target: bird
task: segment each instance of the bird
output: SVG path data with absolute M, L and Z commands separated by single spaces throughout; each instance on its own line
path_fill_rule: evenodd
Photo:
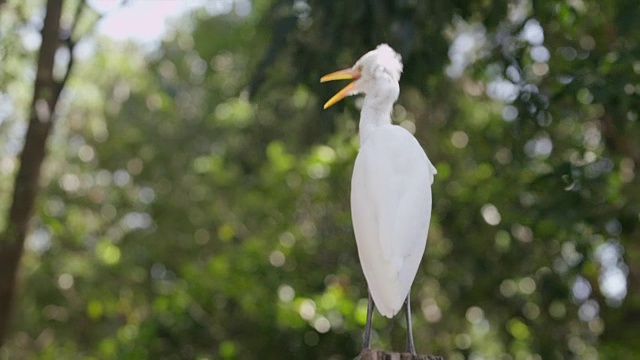
M 360 262 L 368 288 L 368 303 L 363 348 L 368 350 L 371 345 L 371 323 L 374 305 L 380 314 L 391 319 L 406 305 L 407 347 L 412 354 L 416 354 L 411 325 L 410 290 L 425 251 L 432 210 L 432 185 L 437 171 L 416 139 L 408 130 L 392 123 L 392 109 L 400 93 L 399 81 L 403 70 L 402 57 L 386 44 L 381 44 L 360 58 L 352 67 L 327 74 L 321 78 L 320 82 L 339 80 L 354 80 L 323 104 L 325 110 L 349 95 L 364 94 L 359 123 L 359 148 L 354 165 L 351 183 L 351 203 L 352 223 Z

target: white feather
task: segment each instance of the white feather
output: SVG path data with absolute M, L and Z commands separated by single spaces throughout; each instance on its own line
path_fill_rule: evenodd
M 345 74 L 356 80 L 327 102 L 324 107 L 332 105 L 344 95 L 365 94 L 359 125 L 359 131 L 361 148 L 355 162 L 352 180 L 351 201 L 353 225 L 360 260 L 367 283 L 375 305 L 381 314 L 390 318 L 400 310 L 414 280 L 425 249 L 431 214 L 432 202 L 431 186 L 436 170 L 415 138 L 406 129 L 391 124 L 391 108 L 399 95 L 399 81 L 403 67 L 400 56 L 387 45 L 382 44 L 359 59 L 353 67 L 322 77 L 327 80 L 344 78 Z
M 431 212 L 431 184 L 435 173 L 435 169 L 414 137 L 402 127 L 391 125 L 379 126 L 368 135 L 367 140 L 363 143 L 355 163 L 352 181 L 351 201 L 353 224 L 362 268 L 375 304 L 380 313 L 387 317 L 392 317 L 400 310 L 412 284 L 425 249 Z

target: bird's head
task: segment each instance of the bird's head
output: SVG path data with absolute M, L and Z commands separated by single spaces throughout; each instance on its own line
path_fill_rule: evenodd
M 350 79 L 355 80 L 337 93 L 328 101 L 324 104 L 324 110 L 343 99 L 344 97 L 361 93 L 368 95 L 395 102 L 399 94 L 399 81 L 403 67 L 401 60 L 401 56 L 386 44 L 381 44 L 375 49 L 367 53 L 363 56 L 350 68 L 331 73 L 322 77 L 321 82 Z

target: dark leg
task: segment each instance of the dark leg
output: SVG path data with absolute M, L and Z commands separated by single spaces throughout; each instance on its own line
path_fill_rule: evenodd
M 410 290 L 405 301 L 406 307 L 406 312 L 407 334 L 407 344 L 408 350 L 411 354 L 416 355 L 415 345 L 414 344 L 412 332 L 411 314 L 410 303 Z
M 365 330 L 364 338 L 363 349 L 370 349 L 370 343 L 371 331 L 372 323 L 371 325 L 374 304 L 370 292 L 368 292 L 368 303 L 366 323 Z

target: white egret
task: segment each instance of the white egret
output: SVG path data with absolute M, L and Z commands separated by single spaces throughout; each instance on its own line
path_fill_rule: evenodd
M 321 78 L 321 82 L 350 79 L 355 80 L 334 95 L 324 106 L 324 110 L 347 96 L 364 93 L 364 99 L 359 122 L 360 148 L 354 165 L 351 187 L 351 205 L 353 226 L 361 265 L 368 285 L 369 299 L 364 344 L 365 349 L 370 347 L 371 318 L 374 304 L 383 317 L 392 318 L 406 303 L 407 335 L 407 345 L 411 353 L 416 354 L 412 335 L 410 307 L 410 288 L 416 274 L 425 249 L 432 208 L 432 195 L 431 188 L 436 170 L 413 135 L 401 126 L 393 125 L 391 119 L 392 108 L 399 95 L 399 81 L 403 67 L 400 55 L 386 44 L 382 44 L 358 60 L 353 67 L 331 73 Z

